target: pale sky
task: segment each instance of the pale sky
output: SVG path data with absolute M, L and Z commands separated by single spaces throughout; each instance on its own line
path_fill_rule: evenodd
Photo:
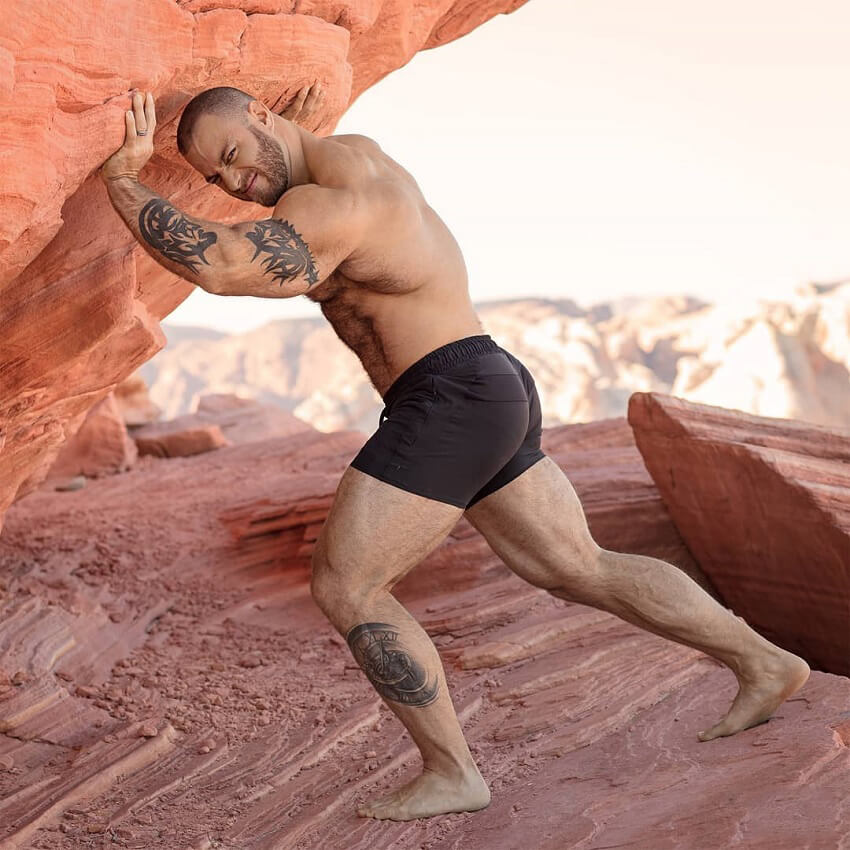
M 498 15 L 458 41 L 421 53 L 357 98 L 334 132 L 367 134 L 414 175 L 426 198 L 451 229 L 465 256 L 473 302 L 523 296 L 571 298 L 583 306 L 625 295 L 692 294 L 710 301 L 741 296 L 779 298 L 801 282 L 850 276 L 850 5 L 844 0 L 715 0 L 711 3 L 651 0 L 531 0 L 511 15 Z M 309 299 L 218 298 L 198 290 L 166 321 L 241 332 L 275 319 L 322 315 Z

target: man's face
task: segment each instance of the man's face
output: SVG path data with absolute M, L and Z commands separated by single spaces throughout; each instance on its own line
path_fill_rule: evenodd
M 283 148 L 279 140 L 262 124 L 247 113 L 243 121 L 238 118 L 227 118 L 209 113 L 199 117 L 194 125 L 186 158 L 193 167 L 204 175 L 209 183 L 219 186 L 233 197 L 271 207 L 275 206 L 281 196 L 289 187 L 289 173 Z

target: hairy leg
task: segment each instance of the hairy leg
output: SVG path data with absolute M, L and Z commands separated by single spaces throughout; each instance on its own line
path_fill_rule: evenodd
M 699 649 L 726 664 L 738 678 L 739 691 L 728 714 L 708 730 L 697 734 L 701 741 L 732 734 L 767 720 L 780 703 L 802 687 L 811 671 L 804 660 L 766 640 L 732 612 L 722 606 L 679 568 L 653 557 L 608 551 L 599 547 L 591 537 L 579 499 L 565 474 L 551 458 L 545 457 L 511 482 L 468 508 L 465 515 L 507 565 L 521 577 L 560 598 L 605 610 L 660 636 Z
M 423 773 L 407 785 L 360 806 L 358 815 L 403 820 L 459 811 L 473 811 L 488 806 L 491 794 L 478 770 L 463 734 L 446 683 L 444 670 L 436 648 L 422 627 L 390 593 L 382 592 L 355 605 L 329 606 L 326 613 L 345 637 L 355 659 L 385 703 L 408 729 L 422 756 Z
M 358 815 L 405 821 L 450 812 L 479 810 L 490 803 L 490 794 L 465 741 L 448 689 L 441 660 L 427 633 L 390 593 L 391 587 L 443 540 L 460 517 L 461 509 L 392 487 L 350 467 L 343 476 L 332 509 L 317 541 L 313 559 L 312 596 L 336 629 L 346 640 L 355 659 L 384 702 L 409 731 L 422 756 L 423 774 L 395 791 L 359 806 Z
M 811 670 L 803 659 L 773 644 L 747 625 L 743 619 L 721 605 L 680 569 L 663 561 L 647 556 L 624 554 L 602 549 L 594 570 L 596 580 L 592 587 L 576 592 L 569 589 L 552 589 L 553 595 L 602 609 L 657 635 L 700 650 L 718 659 L 732 670 L 739 682 L 739 691 L 728 713 L 710 729 L 697 733 L 701 741 L 729 735 L 766 721 L 781 703 L 805 684 Z

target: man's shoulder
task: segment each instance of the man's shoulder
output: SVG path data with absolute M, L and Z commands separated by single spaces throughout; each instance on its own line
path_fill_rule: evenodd
M 362 149 L 368 151 L 381 150 L 380 146 L 377 141 L 367 136 L 360 134 L 342 134 L 325 137 L 328 139 L 357 149 Z
M 317 223 L 322 220 L 341 219 L 353 213 L 358 199 L 358 194 L 355 189 L 345 186 L 326 186 L 313 183 L 295 185 L 287 190 L 279 199 L 272 214 L 272 218 L 283 218 L 290 216 L 305 218 Z
M 279 209 L 302 209 L 306 211 L 319 210 L 323 207 L 346 205 L 356 200 L 359 194 L 355 186 L 337 185 L 323 185 L 316 183 L 305 183 L 290 187 L 279 199 L 274 209 L 273 215 L 277 216 Z
M 361 247 L 367 234 L 372 228 L 372 214 L 368 204 L 364 204 L 360 193 L 348 187 L 329 187 L 311 183 L 294 186 L 280 198 L 270 218 L 281 222 L 287 238 L 297 243 L 301 240 L 309 247 L 321 270 L 321 279 L 325 278 L 343 261 Z

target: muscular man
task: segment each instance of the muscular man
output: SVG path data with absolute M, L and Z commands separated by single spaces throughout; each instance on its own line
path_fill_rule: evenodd
M 469 298 L 463 256 L 452 234 L 424 198 L 414 178 L 370 139 L 359 135 L 318 137 L 239 90 L 225 87 L 203 91 L 187 104 L 178 127 L 178 149 L 206 180 L 232 196 L 274 208 L 268 218 L 227 225 L 188 216 L 137 179 L 152 153 L 156 122 L 153 97 L 136 94 L 126 115 L 125 142 L 101 169 L 113 204 L 144 248 L 162 265 L 212 294 L 282 298 L 304 295 L 317 302 L 341 340 L 355 352 L 385 404 L 378 427 L 344 472 L 313 553 L 311 590 L 316 603 L 343 637 L 374 688 L 407 729 L 421 752 L 424 772 L 398 790 L 360 806 L 358 815 L 400 820 L 486 808 L 491 796 L 462 735 L 437 651 L 425 631 L 390 593 L 395 583 L 439 545 L 464 514 L 514 573 L 557 597 L 605 610 L 649 631 L 712 655 L 733 670 L 740 688 L 728 713 L 698 739 L 705 742 L 767 721 L 779 704 L 803 685 L 810 672 L 805 661 L 767 641 L 675 567 L 654 558 L 604 550 L 591 538 L 577 494 L 559 466 L 540 450 L 541 409 L 533 378 L 523 364 L 484 332 Z

